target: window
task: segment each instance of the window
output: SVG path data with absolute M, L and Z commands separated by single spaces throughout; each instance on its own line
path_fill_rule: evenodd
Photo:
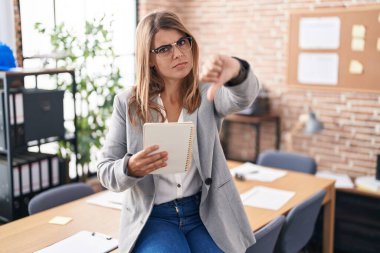
M 51 54 L 52 48 L 48 37 L 40 34 L 34 29 L 34 25 L 38 22 L 49 28 L 53 28 L 57 24 L 64 23 L 66 27 L 72 28 L 74 32 L 79 34 L 84 31 L 85 21 L 99 18 L 105 14 L 108 17 L 113 17 L 114 43 L 114 48 L 117 56 L 116 61 L 120 68 L 123 79 L 123 85 L 130 85 L 134 83 L 134 45 L 136 22 L 136 0 L 107 0 L 109 1 L 100 0 L 20 0 L 20 7 L 22 32 L 24 67 L 29 68 L 42 67 L 43 61 L 46 61 L 46 56 Z
M 136 0 L 57 0 L 20 0 L 20 9 L 24 64 L 24 68 L 30 68 L 55 67 L 55 61 L 51 59 L 53 48 L 50 43 L 50 38 L 46 35 L 40 34 L 34 27 L 36 23 L 41 23 L 44 27 L 52 29 L 57 25 L 62 23 L 74 33 L 79 36 L 85 36 L 85 22 L 100 18 L 104 16 L 113 20 L 113 46 L 116 56 L 115 63 L 120 69 L 122 78 L 121 82 L 123 86 L 133 85 L 135 76 L 134 63 L 134 46 L 136 23 Z M 65 95 L 64 106 L 65 119 L 69 120 L 74 118 L 73 109 L 73 104 Z M 92 72 L 103 71 L 101 61 L 103 56 L 98 56 L 89 64 Z M 38 88 L 50 88 L 51 82 L 48 76 L 38 76 Z M 91 100 L 89 105 L 79 106 L 79 113 L 85 115 L 85 111 L 96 103 L 96 98 Z M 31 76 L 30 79 L 25 79 L 25 87 L 34 87 L 35 83 L 35 79 Z M 47 144 L 41 147 L 41 151 L 48 153 L 57 148 Z M 70 177 L 73 178 L 76 176 L 75 166 L 70 165 Z M 90 172 L 94 172 L 93 169 L 97 166 L 89 165 Z M 65 123 L 65 127 L 70 130 L 71 127 Z M 75 159 L 71 159 L 71 163 L 75 163 Z

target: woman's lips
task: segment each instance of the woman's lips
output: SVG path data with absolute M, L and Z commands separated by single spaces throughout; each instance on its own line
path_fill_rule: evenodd
M 174 66 L 173 68 L 181 68 L 185 66 L 186 66 L 187 62 L 184 62 L 180 63 Z

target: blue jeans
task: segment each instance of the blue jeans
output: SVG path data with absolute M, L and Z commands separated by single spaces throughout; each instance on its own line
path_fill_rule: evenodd
M 222 252 L 215 243 L 209 234 L 202 222 L 199 215 L 199 206 L 201 197 L 201 193 L 180 199 L 175 200 L 154 206 L 151 214 L 147 222 L 137 240 L 133 250 L 134 253 L 208 253 L 218 253 Z

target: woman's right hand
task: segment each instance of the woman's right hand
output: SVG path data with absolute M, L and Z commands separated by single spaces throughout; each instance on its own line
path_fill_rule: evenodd
M 159 149 L 159 145 L 154 145 L 148 147 L 137 153 L 131 156 L 128 162 L 128 175 L 136 177 L 142 177 L 148 174 L 153 171 L 166 166 L 167 165 L 166 161 L 168 160 L 168 153 L 164 151 L 153 154 L 151 154 Z

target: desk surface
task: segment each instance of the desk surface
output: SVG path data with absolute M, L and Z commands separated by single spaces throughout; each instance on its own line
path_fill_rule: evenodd
M 120 211 L 113 209 L 98 206 L 86 203 L 84 198 L 16 221 L 0 226 L 0 252 L 31 252 L 40 249 L 65 238 L 78 231 L 82 230 L 95 231 L 107 234 L 117 238 L 119 234 L 119 227 Z M 324 200 L 325 208 L 325 217 L 324 232 L 323 238 L 324 242 L 324 252 L 332 252 L 333 213 L 335 205 L 335 201 L 334 180 L 319 178 L 305 174 L 293 172 L 289 172 L 286 176 L 271 183 L 267 183 L 256 181 L 235 181 L 237 187 L 240 193 L 242 193 L 257 185 L 267 186 L 286 190 L 295 191 L 296 195 L 283 207 L 279 210 L 275 211 L 250 207 L 245 207 L 252 229 L 256 230 L 265 225 L 279 215 L 285 214 L 293 207 L 322 189 L 327 189 L 327 194 Z M 71 222 L 65 225 L 58 225 L 48 224 L 48 221 L 56 216 L 66 216 L 74 218 Z M 228 162 L 230 169 L 240 164 L 239 162 Z
M 239 181 L 235 180 L 235 183 L 240 193 L 245 192 L 255 186 L 263 186 L 296 192 L 295 196 L 291 199 L 279 210 L 270 210 L 246 206 L 245 209 L 249 219 L 252 229 L 256 230 L 262 227 L 270 221 L 282 214 L 286 214 L 291 208 L 304 201 L 320 190 L 325 189 L 327 190 L 327 194 L 324 200 L 324 205 L 331 199 L 330 192 L 330 188 L 333 187 L 334 181 L 329 179 L 319 178 L 309 174 L 293 172 L 289 172 L 283 177 L 278 179 L 273 182 L 262 182 L 253 180 L 245 181 Z M 235 167 L 242 163 L 229 161 L 228 163 L 230 168 Z
M 0 252 L 14 253 L 23 252 L 33 252 L 63 239 L 79 231 L 84 230 L 100 232 L 118 238 L 119 232 L 118 230 L 119 226 L 120 210 L 112 209 L 94 205 L 88 203 L 84 200 L 96 195 L 92 195 L 83 199 L 80 199 L 40 213 L 0 226 Z M 56 216 L 64 216 L 73 218 L 72 221 L 65 225 L 54 225 L 47 222 Z

